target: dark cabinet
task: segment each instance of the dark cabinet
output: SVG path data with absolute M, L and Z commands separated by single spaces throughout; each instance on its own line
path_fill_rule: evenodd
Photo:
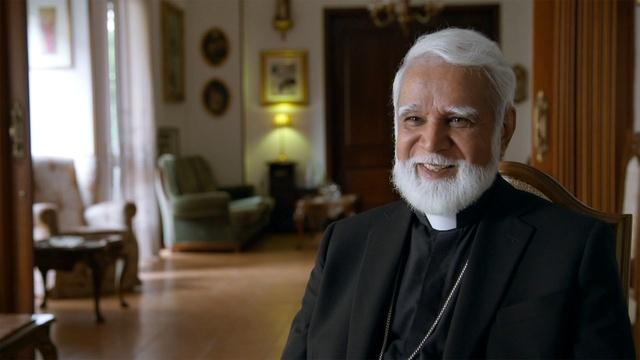
M 297 193 L 295 181 L 295 162 L 272 162 L 268 164 L 269 166 L 269 189 L 270 195 L 275 199 L 275 206 L 271 218 L 271 229 L 277 232 L 290 232 L 294 231 L 293 214 L 297 197 Z

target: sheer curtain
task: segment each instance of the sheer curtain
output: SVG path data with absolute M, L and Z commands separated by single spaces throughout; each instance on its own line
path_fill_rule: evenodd
M 150 28 L 150 5 L 148 0 L 115 0 L 117 21 L 119 30 L 117 51 L 119 66 L 119 131 L 121 147 L 121 161 L 122 191 L 124 198 L 135 202 L 138 210 L 134 220 L 134 227 L 139 243 L 141 260 L 149 259 L 158 253 L 160 244 L 159 221 L 154 189 L 154 174 L 156 154 L 155 137 L 156 131 L 153 106 L 153 87 Z

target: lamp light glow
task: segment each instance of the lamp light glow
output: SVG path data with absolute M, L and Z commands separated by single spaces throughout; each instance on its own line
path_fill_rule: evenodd
M 279 150 L 278 161 L 284 162 L 288 161 L 288 157 L 285 151 L 285 142 L 284 135 L 285 127 L 291 126 L 292 122 L 292 118 L 290 114 L 285 112 L 279 112 L 274 115 L 273 120 L 273 124 L 278 128 L 279 136 Z
M 278 127 L 290 126 L 292 122 L 292 118 L 291 118 L 290 114 L 284 113 L 278 113 L 274 116 L 273 121 L 274 125 Z

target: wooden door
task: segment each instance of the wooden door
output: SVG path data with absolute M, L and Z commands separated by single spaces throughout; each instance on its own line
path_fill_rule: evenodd
M 0 312 L 33 312 L 33 273 L 31 164 L 29 136 L 28 71 L 27 61 L 26 0 L 12 0 L 0 2 Z
M 574 0 L 537 0 L 534 4 L 534 92 L 532 165 L 553 176 L 585 203 L 600 210 L 608 212 L 618 212 L 622 209 L 625 154 L 630 150 L 629 136 L 632 132 L 633 112 L 633 59 L 634 0 L 611 1 L 603 0 L 584 1 Z
M 499 26 L 499 7 L 495 5 L 475 6 L 449 6 L 428 25 L 413 24 L 407 35 L 395 24 L 381 29 L 374 25 L 366 9 L 329 9 L 325 11 L 325 51 L 327 151 L 328 176 L 342 187 L 342 191 L 359 195 L 362 210 L 381 205 L 397 199 L 390 182 L 390 177 L 394 155 L 393 132 L 393 110 L 390 98 L 393 78 L 403 56 L 419 35 L 449 26 L 477 29 L 498 42 Z

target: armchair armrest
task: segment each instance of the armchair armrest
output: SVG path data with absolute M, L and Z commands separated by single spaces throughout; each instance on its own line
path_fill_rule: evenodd
M 124 239 L 129 237 L 132 234 L 131 231 L 124 227 L 107 227 L 109 228 L 86 226 L 77 226 L 79 227 L 74 227 L 63 230 L 60 235 L 69 236 L 81 236 L 87 240 L 101 240 L 105 238 L 115 236 L 120 237 Z
M 218 191 L 222 191 L 226 192 L 230 194 L 231 200 L 233 200 L 250 197 L 255 195 L 255 191 L 254 186 L 250 185 L 238 185 L 234 186 L 230 186 L 218 187 Z
M 125 229 L 132 232 L 132 221 L 133 217 L 136 213 L 136 206 L 132 202 L 116 201 L 109 201 L 88 206 L 84 213 L 85 219 L 89 227 Z
M 220 191 L 212 192 L 189 194 L 173 197 L 171 200 L 171 205 L 173 210 L 173 214 L 177 217 L 186 218 L 195 218 L 211 216 L 216 217 L 220 216 L 229 217 L 229 207 L 230 197 L 228 193 Z
M 35 240 L 40 240 L 45 239 L 52 235 L 57 234 L 59 231 L 57 217 L 57 213 L 58 209 L 56 204 L 52 203 L 34 203 L 32 209 L 34 225 L 34 233 L 33 235 Z

